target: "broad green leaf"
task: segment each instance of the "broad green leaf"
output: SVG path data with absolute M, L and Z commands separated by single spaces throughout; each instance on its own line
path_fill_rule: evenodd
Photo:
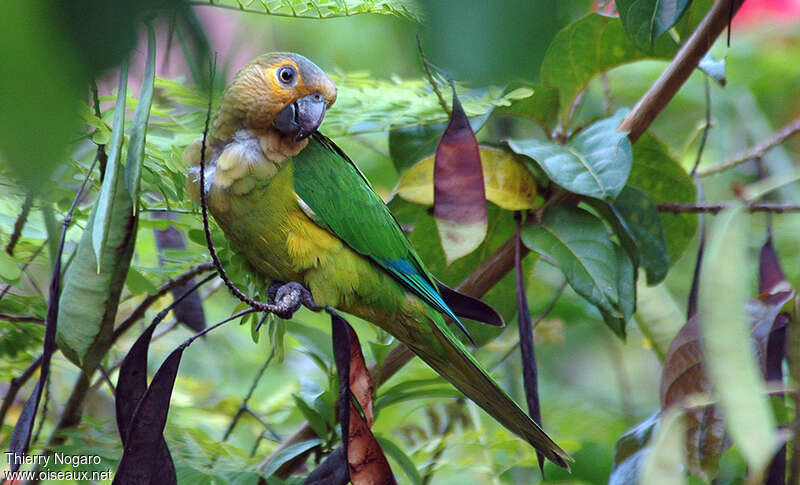
M 155 72 L 156 50 L 155 32 L 151 24 L 147 22 L 148 38 L 148 52 L 143 75 L 140 95 L 133 121 L 127 153 L 125 169 L 125 176 L 127 189 L 132 201 L 134 212 L 137 208 L 139 185 L 144 157 L 146 134 L 153 94 Z M 118 126 L 115 120 L 115 128 Z M 121 124 L 119 130 L 123 130 Z
M 575 98 L 595 76 L 612 68 L 627 63 L 649 58 L 670 58 L 674 53 L 676 48 L 673 40 L 663 37 L 656 42 L 651 54 L 639 49 L 627 38 L 620 19 L 592 13 L 570 24 L 558 33 L 546 51 L 541 68 L 541 79 L 544 84 L 557 87 L 559 91 L 560 110 L 562 117 L 567 114 Z
M 617 272 L 617 288 L 619 295 L 619 304 L 622 315 L 618 317 L 617 312 L 611 313 L 601 308 L 605 323 L 619 336 L 624 338 L 626 334 L 626 324 L 633 314 L 635 308 L 636 294 L 635 276 L 636 276 L 634 265 L 626 251 L 621 247 L 615 244 L 614 247 L 617 259 L 616 274 Z
M 90 374 L 105 355 L 110 344 L 120 296 L 132 258 L 136 236 L 138 218 L 133 212 L 132 202 L 125 187 L 124 178 L 120 176 L 110 177 L 107 172 L 105 180 L 113 180 L 114 185 L 106 192 L 114 196 L 108 200 L 106 248 L 99 260 L 95 256 L 93 232 L 90 228 L 98 226 L 100 204 L 96 202 L 81 238 L 73 261 L 66 275 L 64 286 L 60 299 L 56 340 L 61 351 L 67 358 Z
M 309 423 L 314 431 L 318 436 L 323 438 L 327 436 L 328 432 L 328 428 L 326 420 L 324 416 L 314 409 L 308 404 L 298 395 L 293 395 L 295 403 L 305 418 Z
M 0 278 L 9 283 L 14 283 L 20 280 L 22 273 L 16 261 L 3 250 L 0 250 Z
M 751 474 L 757 479 L 762 476 L 778 445 L 775 429 L 775 419 L 770 408 L 765 387 L 753 351 L 745 310 L 748 293 L 746 265 L 740 263 L 747 260 L 746 236 L 747 232 L 745 214 L 741 206 L 725 211 L 717 216 L 710 234 L 706 255 L 706 263 L 702 273 L 699 292 L 699 316 L 703 323 L 701 328 L 706 367 L 725 419 L 727 428 L 733 441 L 748 464 Z
M 672 341 L 685 321 L 685 317 L 664 283 L 653 286 L 647 285 L 641 275 L 637 282 L 637 305 L 634 317 L 642 333 L 647 339 L 654 352 L 660 360 L 663 360 Z
M 570 206 L 554 205 L 545 212 L 540 225 L 526 225 L 521 233 L 523 243 L 530 249 L 553 261 L 560 269 L 574 290 L 606 314 L 619 318 L 624 318 L 624 314 L 620 307 L 620 297 L 618 287 L 618 258 L 615 244 L 611 241 L 605 226 L 601 220 L 585 210 Z
M 633 160 L 631 146 L 626 133 L 617 131 L 617 127 L 627 111 L 621 109 L 614 116 L 594 123 L 570 140 L 566 146 L 547 140 L 528 139 L 508 141 L 509 147 L 515 152 L 533 159 L 547 174 L 554 183 L 571 192 L 603 200 L 613 200 L 625 186 Z
M 538 84 L 523 84 L 523 87 L 529 88 L 533 91 L 533 95 L 515 102 L 508 106 L 498 107 L 493 113 L 500 115 L 512 115 L 527 118 L 539 124 L 544 130 L 549 132 L 553 127 L 557 119 L 559 107 L 559 92 L 555 87 Z
M 344 17 L 362 14 L 377 14 L 397 16 L 418 22 L 422 21 L 422 13 L 416 1 L 412 0 L 316 0 L 312 1 L 302 0 L 208 0 L 192 2 L 196 5 L 218 6 L 242 11 L 276 16 L 318 19 Z
M 641 484 L 654 485 L 682 485 L 687 483 L 685 467 L 685 451 L 684 447 L 685 435 L 685 427 L 683 414 L 680 409 L 671 409 L 662 413 L 658 427 L 649 445 L 650 451 L 642 467 L 642 472 L 639 478 Z
M 633 146 L 633 155 L 634 161 L 628 181 L 629 184 L 645 191 L 656 204 L 664 202 L 693 203 L 696 201 L 695 187 L 691 178 L 681 165 L 670 155 L 668 147 L 647 132 Z M 661 212 L 660 214 L 670 263 L 674 264 L 679 259 L 694 236 L 697 229 L 697 214 L 674 214 Z
M 111 225 L 111 214 L 114 209 L 113 203 L 117 198 L 117 190 L 126 190 L 124 186 L 117 183 L 122 166 L 121 154 L 124 137 L 125 111 L 125 104 L 129 61 L 125 60 L 121 65 L 117 99 L 115 107 L 112 139 L 107 148 L 108 158 L 101 188 L 95 205 L 93 223 L 91 227 L 92 239 L 92 246 L 96 257 L 97 273 L 101 271 L 101 264 L 107 244 Z
M 263 469 L 262 476 L 265 477 L 270 477 L 284 464 L 293 458 L 311 449 L 324 443 L 322 439 L 316 439 L 306 440 L 290 445 L 276 453 Z
M 657 209 L 651 198 L 643 191 L 635 187 L 628 185 L 620 193 L 614 201 L 610 203 L 611 209 L 619 224 L 625 228 L 635 243 L 639 257 L 639 264 L 645 269 L 648 284 L 653 285 L 658 283 L 665 278 L 669 267 L 669 258 L 661 218 Z
M 661 412 L 656 412 L 624 433 L 617 441 L 615 446 L 613 470 L 609 478 L 608 485 L 637 485 L 642 466 L 650 452 L 648 445 L 654 430 L 658 427 Z
M 621 21 L 629 39 L 639 48 L 648 52 L 652 47 L 656 39 L 670 29 L 680 18 L 689 4 L 691 0 L 616 0 L 616 5 Z
M 384 452 L 400 466 L 413 485 L 419 485 L 423 483 L 422 478 L 416 466 L 409 456 L 398 446 L 393 442 L 386 438 L 376 436 L 377 440 Z
M 525 210 L 530 208 L 536 195 L 537 188 L 536 181 L 527 168 L 510 153 L 504 150 L 487 146 L 480 146 L 480 154 L 483 170 L 486 199 L 505 210 Z M 414 203 L 429 206 L 433 204 L 434 193 L 433 180 L 434 157 L 430 156 L 421 160 L 406 171 L 401 177 L 395 190 L 396 194 L 404 199 Z

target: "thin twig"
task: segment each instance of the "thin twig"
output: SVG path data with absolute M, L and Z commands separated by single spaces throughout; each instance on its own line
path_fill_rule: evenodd
M 732 202 L 712 203 L 705 203 L 701 202 L 692 204 L 686 204 L 680 203 L 669 202 L 657 204 L 658 210 L 662 212 L 681 213 L 709 213 L 716 214 L 724 210 L 735 206 L 737 204 Z M 796 204 L 769 202 L 757 202 L 745 205 L 745 209 L 750 212 L 762 212 L 777 213 L 800 212 L 800 204 Z
M 27 193 L 19 214 L 15 221 L 12 233 L 8 242 L 4 250 L 11 256 L 13 257 L 14 249 L 21 236 L 25 224 L 29 215 L 34 199 L 32 190 L 27 192 Z
M 800 132 L 800 116 L 774 134 L 768 139 L 740 153 L 721 163 L 703 170 L 699 171 L 699 175 L 703 177 L 716 174 L 750 160 L 763 157 L 770 149 L 782 143 L 792 136 Z
M 427 59 L 422 48 L 421 39 L 418 33 L 417 40 L 418 49 L 423 68 L 430 84 L 433 90 L 436 95 L 440 105 L 450 118 L 452 112 L 441 92 L 430 68 L 430 64 Z
M 44 324 L 44 318 L 35 316 L 17 315 L 8 314 L 4 313 L 0 313 L 0 321 L 17 322 L 26 322 L 37 323 Z
M 566 279 L 557 290 L 553 297 L 545 307 L 531 323 L 531 327 L 535 330 L 539 323 L 545 319 L 554 308 L 566 288 L 567 284 Z M 488 370 L 493 371 L 513 354 L 521 343 L 517 340 L 506 352 L 501 358 L 490 366 Z
M 248 404 L 260 380 L 263 376 L 267 368 L 271 362 L 274 356 L 274 352 L 271 352 L 265 362 L 257 373 L 238 409 L 225 432 L 222 439 L 222 442 L 226 442 L 242 414 L 248 409 Z
M 41 364 L 42 360 L 42 355 L 38 355 L 20 375 L 11 379 L 1 405 L 0 406 L 0 426 L 2 426 L 6 414 L 14 400 L 19 390 L 30 378 L 34 374 Z
M 728 24 L 728 18 L 739 9 L 745 0 L 721 0 L 714 3 L 709 12 L 673 59 L 666 69 L 637 103 L 618 128 L 621 131 L 628 131 L 631 142 L 635 142 L 646 130 L 655 118 L 663 109 L 693 72 L 699 62 Z
M 192 267 L 188 270 L 176 277 L 169 280 L 161 285 L 156 292 L 148 295 L 138 305 L 114 330 L 112 342 L 117 339 L 135 323 L 144 316 L 148 308 L 154 304 L 157 300 L 175 288 L 184 285 L 196 276 L 207 271 L 213 270 L 215 266 L 210 262 L 206 262 Z

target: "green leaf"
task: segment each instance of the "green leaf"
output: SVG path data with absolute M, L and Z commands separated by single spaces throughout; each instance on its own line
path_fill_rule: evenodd
M 617 288 L 619 296 L 619 308 L 622 313 L 621 317 L 615 313 L 611 313 L 601 308 L 605 323 L 620 337 L 624 338 L 626 334 L 626 324 L 633 314 L 635 307 L 636 296 L 635 275 L 635 269 L 631 260 L 626 251 L 619 246 L 615 244 L 614 247 L 617 259 L 616 274 L 617 272 Z
M 561 270 L 572 288 L 579 294 L 607 314 L 618 318 L 624 318 L 624 313 L 621 309 L 618 285 L 618 257 L 615 245 L 611 240 L 604 224 L 600 219 L 585 210 L 570 206 L 555 205 L 547 209 L 540 225 L 525 225 L 521 234 L 523 243 L 530 249 L 553 261 Z
M 672 408 L 662 414 L 657 430 L 650 443 L 650 451 L 642 467 L 642 472 L 640 478 L 640 483 L 651 485 L 679 485 L 687 483 L 685 460 L 685 439 L 686 429 L 682 410 Z
M 609 204 L 612 212 L 620 226 L 624 228 L 633 240 L 636 246 L 639 257 L 639 262 L 646 272 L 648 284 L 653 285 L 658 283 L 665 278 L 669 267 L 669 258 L 661 218 L 657 209 L 651 198 L 644 191 L 629 185 L 623 189 L 615 200 Z
M 710 234 L 706 255 L 707 260 L 701 276 L 699 292 L 700 297 L 698 315 L 702 321 L 701 328 L 706 367 L 733 442 L 739 449 L 757 483 L 762 476 L 774 453 L 778 442 L 775 432 L 775 419 L 772 413 L 758 364 L 754 355 L 745 309 L 748 293 L 747 265 L 740 263 L 747 261 L 746 222 L 744 209 L 740 206 L 720 213 L 715 220 Z
M 670 58 L 676 50 L 675 42 L 665 36 L 657 41 L 651 53 L 638 49 L 627 37 L 619 19 L 592 13 L 570 24 L 558 33 L 546 51 L 541 68 L 541 79 L 544 84 L 557 87 L 559 91 L 560 110 L 562 116 L 566 116 L 575 98 L 595 76 L 612 68 L 627 63 L 649 58 Z
M 416 1 L 412 0 L 316 0 L 312 1 L 304 0 L 210 0 L 206 1 L 195 1 L 194 5 L 204 5 L 225 7 L 248 12 L 277 16 L 316 19 L 346 17 L 362 14 L 376 14 L 397 16 L 418 22 L 422 22 L 422 13 Z
M 687 10 L 675 26 L 677 32 L 680 38 L 681 42 L 685 42 L 694 31 L 713 5 L 714 0 L 692 0 Z
M 0 278 L 9 283 L 16 283 L 22 277 L 22 273 L 16 261 L 7 253 L 3 250 L 0 250 Z
M 153 294 L 157 293 L 157 287 L 137 270 L 131 267 L 127 275 L 125 283 L 132 295 L 139 295 L 144 293 Z
M 281 466 L 295 457 L 315 447 L 320 445 L 324 442 L 322 439 L 316 438 L 295 443 L 277 452 L 264 468 L 262 476 L 266 478 L 272 476 Z
M 125 169 L 125 174 L 127 189 L 132 201 L 134 212 L 138 202 L 138 192 L 145 149 L 146 135 L 154 87 L 156 48 L 155 32 L 151 24 L 147 22 L 148 38 L 148 52 L 146 60 L 139 99 L 133 121 L 127 153 Z M 115 127 L 118 125 L 115 120 Z M 122 131 L 122 125 L 119 130 Z
M 107 189 L 107 194 L 113 194 L 113 199 L 109 199 L 107 205 L 109 211 L 106 215 L 106 249 L 99 260 L 95 257 L 93 227 L 100 226 L 97 222 L 101 208 L 99 202 L 95 204 L 79 243 L 74 259 L 66 275 L 64 287 L 60 298 L 56 341 L 63 354 L 90 375 L 105 355 L 110 345 L 120 296 L 130 265 L 136 239 L 138 217 L 133 212 L 132 202 L 126 191 L 124 178 L 120 176 L 110 177 L 107 172 L 106 180 L 113 180 L 114 186 Z
M 375 437 L 385 453 L 396 462 L 400 465 L 404 472 L 411 482 L 412 484 L 417 485 L 424 483 L 414 463 L 411 459 L 402 449 L 389 439 L 378 436 Z
M 509 147 L 515 152 L 533 159 L 547 174 L 552 181 L 570 192 L 604 200 L 613 200 L 624 187 L 630 171 L 633 160 L 631 145 L 626 133 L 617 131 L 617 126 L 627 112 L 621 109 L 614 116 L 594 123 L 570 140 L 566 146 L 560 145 L 548 140 L 529 139 L 508 141 Z
M 656 412 L 624 433 L 617 441 L 615 448 L 613 470 L 609 478 L 608 485 L 635 485 L 639 483 L 639 477 L 642 466 L 649 452 L 648 445 L 654 430 L 658 427 L 661 412 Z
M 323 438 L 327 436 L 328 432 L 328 427 L 324 416 L 315 410 L 298 395 L 292 395 L 297 406 L 314 431 L 318 436 Z
M 117 182 L 122 164 L 121 159 L 121 152 L 124 138 L 125 108 L 126 93 L 129 61 L 126 59 L 121 65 L 117 99 L 115 107 L 112 140 L 107 148 L 108 154 L 108 159 L 101 188 L 95 206 L 93 222 L 91 227 L 93 247 L 97 265 L 97 273 L 101 272 L 101 265 L 106 247 L 111 223 L 111 214 L 114 208 L 112 204 L 116 197 L 117 190 L 126 190 Z
M 552 130 L 557 119 L 559 107 L 559 92 L 557 88 L 540 84 L 523 84 L 522 86 L 533 90 L 533 95 L 514 102 L 509 106 L 505 106 L 499 107 L 494 110 L 494 114 L 501 115 L 512 115 L 527 118 L 537 123 L 547 132 Z
M 651 49 L 656 39 L 670 29 L 680 18 L 689 4 L 691 0 L 617 0 L 616 5 L 621 21 L 629 39 L 640 49 L 647 51 Z
M 640 277 L 637 282 L 637 306 L 634 317 L 642 333 L 648 340 L 654 352 L 660 360 L 663 360 L 672 341 L 681 328 L 685 321 L 685 317 L 673 297 L 663 283 L 653 286 L 645 284 L 644 279 Z
M 633 146 L 633 155 L 634 161 L 628 181 L 629 184 L 645 191 L 656 204 L 664 202 L 693 203 L 696 201 L 695 187 L 691 178 L 681 165 L 670 155 L 667 146 L 646 132 Z M 660 213 L 670 263 L 675 263 L 679 259 L 694 236 L 697 229 L 698 215 L 685 213 L 681 214 Z

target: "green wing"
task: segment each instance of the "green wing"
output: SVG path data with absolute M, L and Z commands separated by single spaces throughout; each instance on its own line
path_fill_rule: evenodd
M 461 322 L 439 293 L 436 283 L 403 233 L 398 223 L 364 176 L 344 152 L 330 140 L 316 132 L 304 150 L 293 158 L 294 188 L 299 197 L 314 212 L 314 221 L 334 233 L 355 251 L 371 259 L 401 282 L 410 290 L 440 312 L 454 320 L 467 333 Z

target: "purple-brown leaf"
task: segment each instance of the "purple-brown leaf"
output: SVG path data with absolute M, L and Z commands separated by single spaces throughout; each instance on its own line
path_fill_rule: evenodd
M 386 457 L 364 418 L 360 415 L 355 406 L 351 402 L 349 421 L 349 437 L 347 451 L 350 478 L 353 485 L 391 485 L 396 484 L 396 480 Z
M 454 91 L 451 119 L 437 146 L 434 168 L 434 212 L 443 247 L 448 263 L 475 250 L 484 239 L 488 226 L 488 217 L 482 168 L 478 144 L 467 117 Z
M 368 426 L 371 427 L 373 422 L 373 413 L 374 401 L 373 397 L 374 385 L 363 356 L 359 340 L 354 330 L 348 325 L 350 340 L 350 362 L 349 377 L 350 391 L 359 403 L 363 411 Z

